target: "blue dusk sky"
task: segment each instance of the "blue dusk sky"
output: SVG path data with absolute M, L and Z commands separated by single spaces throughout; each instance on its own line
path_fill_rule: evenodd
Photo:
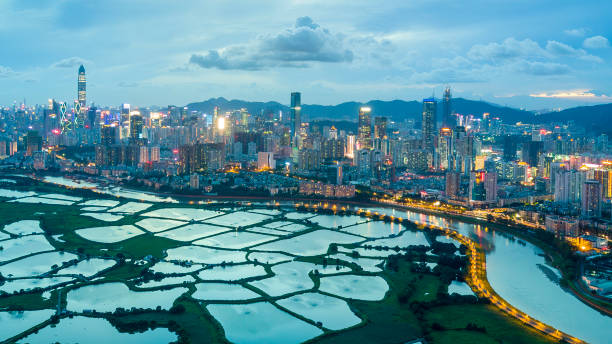
M 274 100 L 288 104 L 290 91 L 301 91 L 303 103 L 334 104 L 351 100 L 390 99 L 419 100 L 433 93 L 440 96 L 445 85 L 451 86 L 456 96 L 535 110 L 612 102 L 612 21 L 612 1 L 516 0 L 363 1 L 359 0 L 202 1 L 114 0 L 1 0 L 0 8 L 0 104 L 8 105 L 26 99 L 27 104 L 45 103 L 48 98 L 70 101 L 76 98 L 77 69 L 82 63 L 87 71 L 88 103 L 115 105 L 126 102 L 138 105 L 181 105 L 214 97 L 263 101 Z

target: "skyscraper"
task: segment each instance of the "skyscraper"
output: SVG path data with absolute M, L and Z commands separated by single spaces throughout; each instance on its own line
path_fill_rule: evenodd
M 434 150 L 434 143 L 436 132 L 436 100 L 433 98 L 428 98 L 423 100 L 422 127 L 422 133 L 423 149 L 424 149 L 430 152 Z
M 374 120 L 374 138 L 377 139 L 383 139 L 387 134 L 387 121 L 388 123 L 387 117 L 376 116 Z
M 297 92 L 291 92 L 291 102 L 290 106 L 291 114 L 291 123 L 292 137 L 296 138 L 299 134 L 301 126 L 301 93 Z
M 130 141 L 133 142 L 137 142 L 140 138 L 142 133 L 143 127 L 144 121 L 143 123 L 143 118 L 139 111 L 131 111 L 129 115 L 130 129 Z
M 105 146 L 109 146 L 113 145 L 117 143 L 117 128 L 114 126 L 108 125 L 104 125 L 100 128 L 101 140 L 101 145 Z
M 371 110 L 371 107 L 364 106 L 360 107 L 358 119 L 358 133 L 357 142 L 358 150 L 365 149 L 370 149 L 372 146 Z
M 586 180 L 583 184 L 581 199 L 582 203 L 582 215 L 586 217 L 601 217 L 602 193 L 602 188 L 600 183 L 596 180 Z
M 78 101 L 82 109 L 86 107 L 86 78 L 85 69 L 83 65 L 82 64 L 79 68 L 78 73 Z
M 85 123 L 85 119 L 86 111 L 85 112 L 86 104 L 86 77 L 85 70 L 83 65 L 80 65 L 78 72 L 78 79 L 77 86 L 78 92 L 77 97 L 77 101 L 75 101 L 75 108 L 74 106 L 75 114 L 75 125 L 78 129 L 84 127 Z
M 594 179 L 598 180 L 602 186 L 602 192 L 603 198 L 609 199 L 612 198 L 612 170 L 604 169 L 599 169 L 594 171 Z
M 456 121 L 452 118 L 452 108 L 451 99 L 452 99 L 450 87 L 447 87 L 444 92 L 443 99 L 443 124 L 442 124 L 444 128 L 451 128 L 451 129 L 456 125 Z

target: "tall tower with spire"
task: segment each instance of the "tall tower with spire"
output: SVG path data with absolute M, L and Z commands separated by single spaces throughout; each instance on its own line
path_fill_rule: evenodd
M 83 109 L 86 107 L 86 78 L 85 69 L 83 65 L 82 64 L 79 68 L 78 73 L 78 101 Z
M 452 113 L 452 105 L 451 101 L 452 101 L 451 91 L 450 87 L 446 87 L 444 91 L 443 100 L 443 128 L 449 128 L 454 129 L 456 122 L 453 118 Z
M 85 121 L 84 119 L 86 111 L 86 77 L 84 65 L 80 65 L 78 72 L 78 78 L 77 87 L 78 95 L 77 100 L 75 103 L 75 108 L 76 124 L 75 122 L 77 128 L 83 127 Z

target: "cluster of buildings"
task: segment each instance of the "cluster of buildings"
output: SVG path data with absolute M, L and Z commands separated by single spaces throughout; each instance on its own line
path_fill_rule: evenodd
M 163 176 L 185 176 L 173 188 L 208 191 L 202 179 L 219 174 L 249 172 L 283 175 L 294 180 L 298 186 L 282 186 L 283 190 L 302 195 L 339 198 L 354 197 L 356 186 L 398 197 L 406 196 L 428 198 L 472 209 L 536 207 L 533 222 L 562 236 L 577 237 L 584 234 L 584 228 L 608 228 L 607 222 L 612 216 L 612 155 L 606 134 L 594 135 L 571 123 L 530 124 L 505 122 L 492 114 L 459 114 L 454 111 L 451 90 L 447 87 L 441 99 L 427 98 L 422 101 L 422 111 L 417 114 L 408 113 L 402 118 L 388 116 L 372 106 L 365 105 L 347 116 L 354 118 L 353 125 L 331 121 L 308 121 L 302 107 L 302 94 L 291 92 L 289 113 L 265 109 L 258 113 L 251 113 L 246 109 L 222 109 L 217 107 L 210 113 L 177 106 L 161 108 L 138 108 L 125 104 L 115 107 L 100 107 L 87 104 L 85 68 L 80 66 L 77 79 L 77 99 L 70 103 L 51 100 L 44 106 L 29 107 L 24 105 L 1 108 L 0 153 L 1 163 L 35 169 L 58 169 L 111 177 L 137 177 L 145 181 L 150 175 L 157 188 L 165 180 Z M 267 189 L 272 194 L 279 191 L 275 185 Z M 251 178 L 245 178 L 243 184 L 248 185 Z

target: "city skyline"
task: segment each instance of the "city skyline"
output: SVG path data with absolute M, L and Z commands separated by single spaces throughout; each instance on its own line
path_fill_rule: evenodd
M 612 2 L 542 1 L 423 0 L 382 2 L 305 0 L 233 1 L 89 0 L 24 1 L 0 0 L 0 274 L 0 343 L 9 343 L 348 343 L 415 344 L 504 343 L 508 344 L 607 343 L 612 335 L 612 95 L 612 28 L 604 13 L 612 13 Z
M 179 105 L 219 96 L 236 99 L 286 102 L 286 91 L 297 89 L 308 96 L 309 104 L 337 104 L 348 100 L 395 99 L 419 100 L 434 93 L 441 96 L 446 85 L 453 86 L 453 96 L 536 110 L 550 108 L 610 102 L 610 90 L 607 81 L 610 76 L 610 26 L 601 19 L 586 20 L 584 13 L 609 13 L 609 3 L 572 4 L 516 2 L 487 9 L 473 2 L 458 5 L 449 2 L 402 4 L 386 3 L 365 15 L 358 4 L 303 2 L 288 4 L 241 4 L 241 11 L 231 11 L 223 4 L 189 4 L 193 11 L 185 11 L 186 7 L 166 8 L 160 3 L 150 3 L 142 17 L 133 15 L 141 10 L 142 4 L 136 2 L 126 6 L 63 1 L 51 4 L 33 6 L 17 2 L 2 3 L 3 24 L 0 28 L 6 54 L 0 65 L 0 104 L 8 105 L 15 101 L 42 104 L 49 98 L 73 101 L 73 69 L 83 64 L 88 71 L 88 101 L 98 104 Z M 261 20 L 266 10 L 276 14 L 269 20 Z M 196 20 L 193 13 L 207 13 L 206 20 Z M 26 45 L 19 43 L 30 39 L 40 44 Z M 435 7 L 437 14 L 422 14 Z M 28 22 L 27 27 L 15 21 Z M 231 21 L 225 14 L 232 13 Z

